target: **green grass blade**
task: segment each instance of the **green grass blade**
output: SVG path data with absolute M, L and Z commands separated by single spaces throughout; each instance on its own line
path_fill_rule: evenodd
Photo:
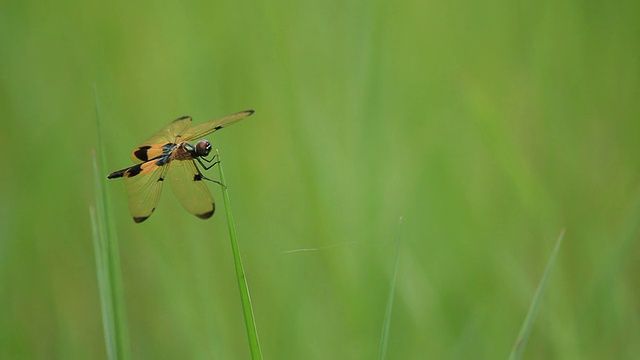
M 109 221 L 109 199 L 107 187 L 104 186 L 105 176 L 105 154 L 101 128 L 99 105 L 96 87 L 93 85 L 95 106 L 99 157 L 94 156 L 94 169 L 96 198 L 95 225 L 94 240 L 101 304 L 103 310 L 104 332 L 109 359 L 120 359 L 125 360 L 130 358 L 129 347 L 128 329 L 126 319 L 123 290 L 118 244 L 115 233 L 112 229 L 113 225 Z
M 398 231 L 396 245 L 396 251 L 390 289 L 389 288 L 388 300 L 383 323 L 381 339 L 379 351 L 379 359 L 382 360 L 386 358 L 387 348 L 393 305 L 396 283 L 397 276 L 398 258 L 401 237 L 400 232 L 403 219 L 401 216 L 398 225 Z
M 101 311 L 103 323 L 103 329 L 108 360 L 113 360 L 117 358 L 116 338 L 113 320 L 114 319 L 111 289 L 108 283 L 108 268 L 106 265 L 106 245 L 105 240 L 103 222 L 98 220 L 98 215 L 94 206 L 90 206 L 90 212 L 92 227 L 92 232 L 95 260 L 96 258 L 96 269 L 101 307 Z M 94 169 L 98 169 L 94 153 Z
M 237 242 L 235 227 L 230 205 L 228 193 L 222 165 L 222 161 L 218 164 L 220 175 L 220 180 L 224 186 L 222 186 L 222 192 L 228 224 L 230 238 L 233 255 L 237 278 L 241 299 L 246 328 L 251 354 L 253 360 L 262 359 L 258 336 L 248 287 Z M 220 157 L 218 150 L 216 150 L 219 161 Z
M 546 267 L 545 271 L 536 291 L 528 312 L 520 331 L 517 339 L 509 356 L 509 360 L 514 360 L 521 359 L 524 349 L 535 320 L 542 297 L 544 293 L 551 270 L 555 262 L 565 231 L 563 228 L 559 236 L 552 254 Z

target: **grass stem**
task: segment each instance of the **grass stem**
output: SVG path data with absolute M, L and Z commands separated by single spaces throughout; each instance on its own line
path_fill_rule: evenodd
M 230 205 L 230 202 L 222 165 L 222 161 L 218 165 L 220 176 L 220 181 L 224 184 L 222 187 L 222 192 L 228 224 L 229 232 L 235 267 L 242 305 L 249 345 L 252 358 L 254 360 L 262 359 L 258 336 L 248 287 L 237 241 L 235 226 Z M 216 148 L 218 158 L 220 161 L 220 154 Z
M 565 231 L 566 230 L 562 229 L 557 241 L 554 249 L 549 260 L 542 278 L 537 288 L 533 299 L 516 341 L 509 356 L 509 360 L 516 360 L 521 359 L 524 349 L 535 320 L 542 297 L 546 288 L 547 282 L 559 250 Z
M 392 311 L 397 277 L 398 257 L 400 246 L 401 233 L 400 232 L 403 219 L 401 216 L 398 225 L 398 231 L 396 243 L 396 249 L 393 272 L 392 276 L 390 289 L 389 289 L 387 305 L 384 318 L 381 339 L 379 351 L 379 359 L 382 360 L 386 358 L 388 340 L 390 328 L 391 318 Z
M 105 340 L 108 358 L 125 360 L 130 358 L 127 325 L 118 244 L 113 227 L 109 220 L 109 199 L 107 187 L 104 186 L 105 176 L 105 153 L 101 127 L 99 106 L 96 88 L 94 84 L 94 97 L 95 105 L 99 156 L 93 156 L 96 197 L 96 209 L 91 211 L 96 262 Z

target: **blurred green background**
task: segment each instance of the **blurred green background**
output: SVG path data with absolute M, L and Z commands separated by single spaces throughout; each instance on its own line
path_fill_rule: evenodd
M 367 359 L 376 358 L 393 266 L 399 219 L 403 215 L 396 296 L 389 338 L 389 359 L 500 359 L 508 355 L 560 230 L 567 232 L 525 354 L 526 359 L 630 359 L 640 355 L 640 227 L 640 1 L 447 2 L 391 1 L 298 1 L 89 2 L 71 1 L 10 1 L 0 4 L 0 141 L 2 173 L 0 195 L 0 359 L 106 359 L 89 213 L 94 197 L 92 154 L 98 147 L 93 89 L 96 85 L 109 171 L 130 165 L 129 152 L 140 142 L 179 116 L 190 115 L 198 123 L 252 107 L 255 115 L 210 137 L 222 155 L 263 352 L 266 359 Z M 108 181 L 113 219 L 119 240 L 132 354 L 135 359 L 247 359 L 249 354 L 219 187 L 210 184 L 220 211 L 205 222 L 184 211 L 167 186 L 155 214 L 143 225 L 132 222 L 122 181 Z

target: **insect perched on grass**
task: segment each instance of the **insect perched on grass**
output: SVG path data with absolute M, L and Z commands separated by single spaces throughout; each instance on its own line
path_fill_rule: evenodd
M 158 202 L 164 181 L 167 175 L 173 191 L 184 207 L 191 213 L 202 219 L 210 218 L 216 209 L 212 194 L 202 180 L 216 181 L 208 178 L 202 174 L 196 163 L 200 164 L 206 171 L 218 163 L 215 155 L 211 158 L 207 158 L 212 148 L 210 142 L 204 139 L 197 142 L 195 146 L 188 142 L 202 137 L 238 121 L 252 114 L 254 110 L 247 110 L 238 113 L 190 127 L 193 118 L 186 116 L 179 118 L 145 141 L 132 151 L 131 157 L 137 164 L 127 168 L 113 172 L 106 177 L 109 179 L 122 177 L 129 197 L 129 208 L 135 222 L 140 223 L 147 219 L 154 211 Z

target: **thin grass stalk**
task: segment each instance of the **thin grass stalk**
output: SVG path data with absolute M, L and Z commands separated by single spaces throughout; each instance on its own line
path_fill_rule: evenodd
M 398 225 L 398 230 L 396 244 L 396 250 L 393 270 L 390 289 L 389 288 L 388 298 L 382 330 L 379 352 L 379 359 L 384 360 L 386 357 L 389 334 L 395 291 L 397 275 L 398 261 L 398 256 L 400 247 L 401 231 L 401 227 L 403 219 L 401 216 Z
M 102 134 L 98 97 L 95 83 L 93 88 L 96 116 L 98 147 L 98 157 L 94 157 L 94 167 L 96 194 L 96 213 L 98 233 L 98 247 L 96 251 L 96 262 L 99 267 L 98 274 L 98 282 L 102 278 L 105 284 L 99 288 L 102 307 L 108 309 L 102 313 L 105 330 L 105 339 L 108 355 L 115 359 L 126 360 L 130 358 L 130 350 L 122 281 L 118 244 L 109 215 L 109 199 L 107 187 L 104 186 L 106 167 L 104 145 Z M 103 318 L 108 315 L 108 319 Z
M 225 207 L 231 245 L 242 305 L 250 351 L 253 360 L 261 360 L 262 356 L 251 301 L 250 295 L 242 262 L 237 241 L 235 226 L 230 204 L 230 202 L 222 165 L 222 161 L 218 165 L 220 176 L 220 180 L 223 185 L 222 190 L 223 200 Z M 220 161 L 220 154 L 216 148 L 218 159 Z
M 562 229 L 557 241 L 555 247 L 549 260 L 542 278 L 537 288 L 527 314 L 516 341 L 509 356 L 509 360 L 518 360 L 522 358 L 523 351 L 534 323 L 548 280 L 550 274 L 556 259 L 565 231 L 566 230 Z
M 103 323 L 103 329 L 108 360 L 115 360 L 117 355 L 115 330 L 113 320 L 114 318 L 111 292 L 111 288 L 108 284 L 108 268 L 105 263 L 106 259 L 106 251 L 104 239 L 104 229 L 101 221 L 98 220 L 98 215 L 95 207 L 90 205 L 90 212 L 92 227 L 92 234 L 95 258 L 96 260 L 96 269 L 101 307 L 101 312 Z M 94 153 L 94 169 L 97 169 Z

